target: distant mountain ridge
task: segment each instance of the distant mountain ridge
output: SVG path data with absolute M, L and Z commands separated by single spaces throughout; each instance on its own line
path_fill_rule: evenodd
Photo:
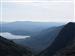
M 38 22 L 24 21 L 18 21 L 16 22 L 4 23 L 0 24 L 0 28 L 2 28 L 2 30 L 0 30 L 0 32 L 9 32 L 15 35 L 30 35 L 30 36 L 35 34 L 36 33 L 37 33 L 43 30 L 48 28 L 53 27 L 59 26 L 64 24 L 65 23 L 61 23 L 47 22 Z

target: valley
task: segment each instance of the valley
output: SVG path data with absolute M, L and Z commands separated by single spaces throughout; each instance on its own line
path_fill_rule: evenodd
M 0 51 L 0 55 L 2 55 L 7 56 L 5 55 L 9 56 L 7 55 L 14 56 L 16 55 L 17 56 L 21 55 L 19 56 L 63 56 L 61 55 L 65 56 L 70 55 L 72 56 L 73 53 L 73 56 L 75 55 L 74 53 L 75 51 L 75 44 L 74 46 L 75 40 L 74 42 L 75 36 L 75 23 L 70 22 L 70 23 L 62 25 L 57 26 L 53 26 L 45 28 L 46 29 L 40 30 L 38 33 L 36 30 L 36 33 L 31 35 L 27 34 L 24 35 L 14 34 L 8 31 L 1 32 L 0 35 L 0 44 L 1 48 Z M 14 55 L 12 55 L 13 53 Z M 12 52 L 9 52 L 10 51 Z M 5 54 L 2 54 L 3 53 Z

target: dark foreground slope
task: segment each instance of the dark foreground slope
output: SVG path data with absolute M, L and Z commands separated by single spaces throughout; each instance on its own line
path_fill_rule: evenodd
M 4 38 L 0 36 L 0 56 L 32 56 L 32 53 L 26 48 L 24 48 L 18 45 L 11 41 Z
M 57 53 L 53 56 L 75 56 L 75 39 L 69 43 L 70 44 L 65 47 L 56 52 Z
M 53 56 L 53 54 L 57 53 L 55 52 L 67 46 L 69 43 L 70 42 L 74 39 L 75 35 L 75 23 L 68 23 L 68 24 L 63 27 L 65 28 L 62 28 L 62 29 L 59 33 L 54 42 L 46 49 L 39 54 L 41 56 Z M 60 56 L 61 56 L 61 55 L 60 54 Z

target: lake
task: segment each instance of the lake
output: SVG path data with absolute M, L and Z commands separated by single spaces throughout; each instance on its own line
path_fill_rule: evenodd
M 2 32 L 1 34 L 0 32 L 0 36 L 3 36 L 4 38 L 11 39 L 19 39 L 26 38 L 30 38 L 30 36 L 24 36 L 20 35 L 22 36 L 18 35 L 14 35 L 10 33 L 6 32 Z

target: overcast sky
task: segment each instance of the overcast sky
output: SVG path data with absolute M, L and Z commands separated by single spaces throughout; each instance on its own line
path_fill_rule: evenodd
M 73 2 L 22 2 L 24 3 L 20 2 L 3 2 L 2 5 L 2 21 L 7 21 L 11 22 L 14 21 L 33 21 L 48 22 L 68 22 L 73 20 L 74 14 L 73 16 L 74 12 L 74 9 Z

